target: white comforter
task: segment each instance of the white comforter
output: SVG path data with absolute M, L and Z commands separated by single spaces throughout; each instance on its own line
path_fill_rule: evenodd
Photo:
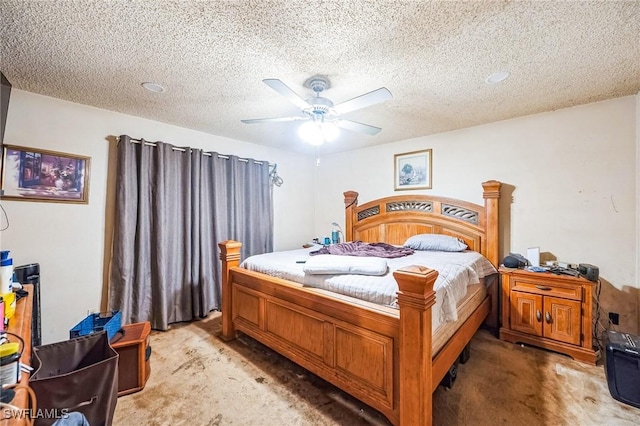
M 311 275 L 304 272 L 304 262 L 310 257 L 308 252 L 318 250 L 318 246 L 312 248 L 268 253 L 249 257 L 241 263 L 241 267 L 313 287 L 320 288 L 387 306 L 397 307 L 397 295 L 398 287 L 392 272 L 405 266 L 414 265 L 423 265 L 440 272 L 435 284 L 436 304 L 433 310 L 433 330 L 441 323 L 457 320 L 456 305 L 465 297 L 468 285 L 479 283 L 479 279 L 497 272 L 491 263 L 482 255 L 474 251 L 454 252 L 416 251 L 413 255 L 398 258 L 386 259 L 390 271 L 382 276 L 369 276 L 352 274 L 330 275 Z

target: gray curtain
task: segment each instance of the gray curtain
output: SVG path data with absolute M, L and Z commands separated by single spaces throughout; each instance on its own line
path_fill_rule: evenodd
M 268 162 L 209 153 L 197 149 L 181 148 L 157 141 L 152 146 L 143 142 L 133 144 L 129 136 L 121 136 L 118 145 L 118 170 L 117 174 L 115 220 L 110 283 L 110 308 L 121 310 L 123 323 L 150 321 L 154 329 L 167 330 L 168 324 L 204 317 L 220 307 L 220 276 L 221 270 L 217 243 L 228 238 L 243 242 L 242 258 L 273 250 L 272 212 L 272 197 Z

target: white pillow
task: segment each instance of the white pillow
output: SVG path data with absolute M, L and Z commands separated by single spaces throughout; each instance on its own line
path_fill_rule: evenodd
M 466 250 L 468 247 L 466 243 L 458 238 L 440 234 L 420 234 L 409 237 L 403 246 L 416 250 L 427 251 L 427 250 L 436 251 L 458 252 Z
M 387 274 L 388 268 L 386 259 L 375 257 L 363 257 L 322 254 L 308 257 L 303 267 L 303 271 L 307 274 L 314 275 L 322 275 L 327 274 L 331 275 L 338 274 L 350 274 L 379 276 Z

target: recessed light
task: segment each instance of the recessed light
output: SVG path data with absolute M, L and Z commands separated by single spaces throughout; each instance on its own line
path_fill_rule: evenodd
M 142 87 L 152 92 L 159 93 L 161 93 L 165 91 L 164 87 L 156 83 L 150 82 L 142 82 Z
M 499 71 L 501 72 L 496 72 L 487 77 L 485 81 L 488 84 L 496 84 L 501 82 L 507 79 L 510 75 L 511 74 L 507 71 Z

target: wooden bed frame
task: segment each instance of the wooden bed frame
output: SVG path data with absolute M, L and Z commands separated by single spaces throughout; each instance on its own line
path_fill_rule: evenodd
M 413 266 L 393 272 L 399 287 L 397 310 L 239 268 L 241 243 L 229 240 L 220 243 L 222 266 L 222 339 L 227 340 L 235 339 L 237 331 L 245 333 L 384 414 L 396 426 L 430 425 L 432 421 L 432 393 L 486 318 L 489 326 L 497 327 L 497 286 L 495 276 L 487 277 L 488 295 L 437 354 L 432 354 L 432 305 L 436 302 L 433 288 L 438 272 L 422 266 Z M 357 192 L 344 192 L 346 210 L 345 241 L 384 242 L 401 245 L 411 235 L 426 233 L 444 234 L 461 238 L 473 250 L 479 251 L 498 267 L 498 205 L 501 183 L 497 181 L 483 182 L 484 206 L 453 199 L 420 195 L 406 195 L 387 197 L 357 206 Z

